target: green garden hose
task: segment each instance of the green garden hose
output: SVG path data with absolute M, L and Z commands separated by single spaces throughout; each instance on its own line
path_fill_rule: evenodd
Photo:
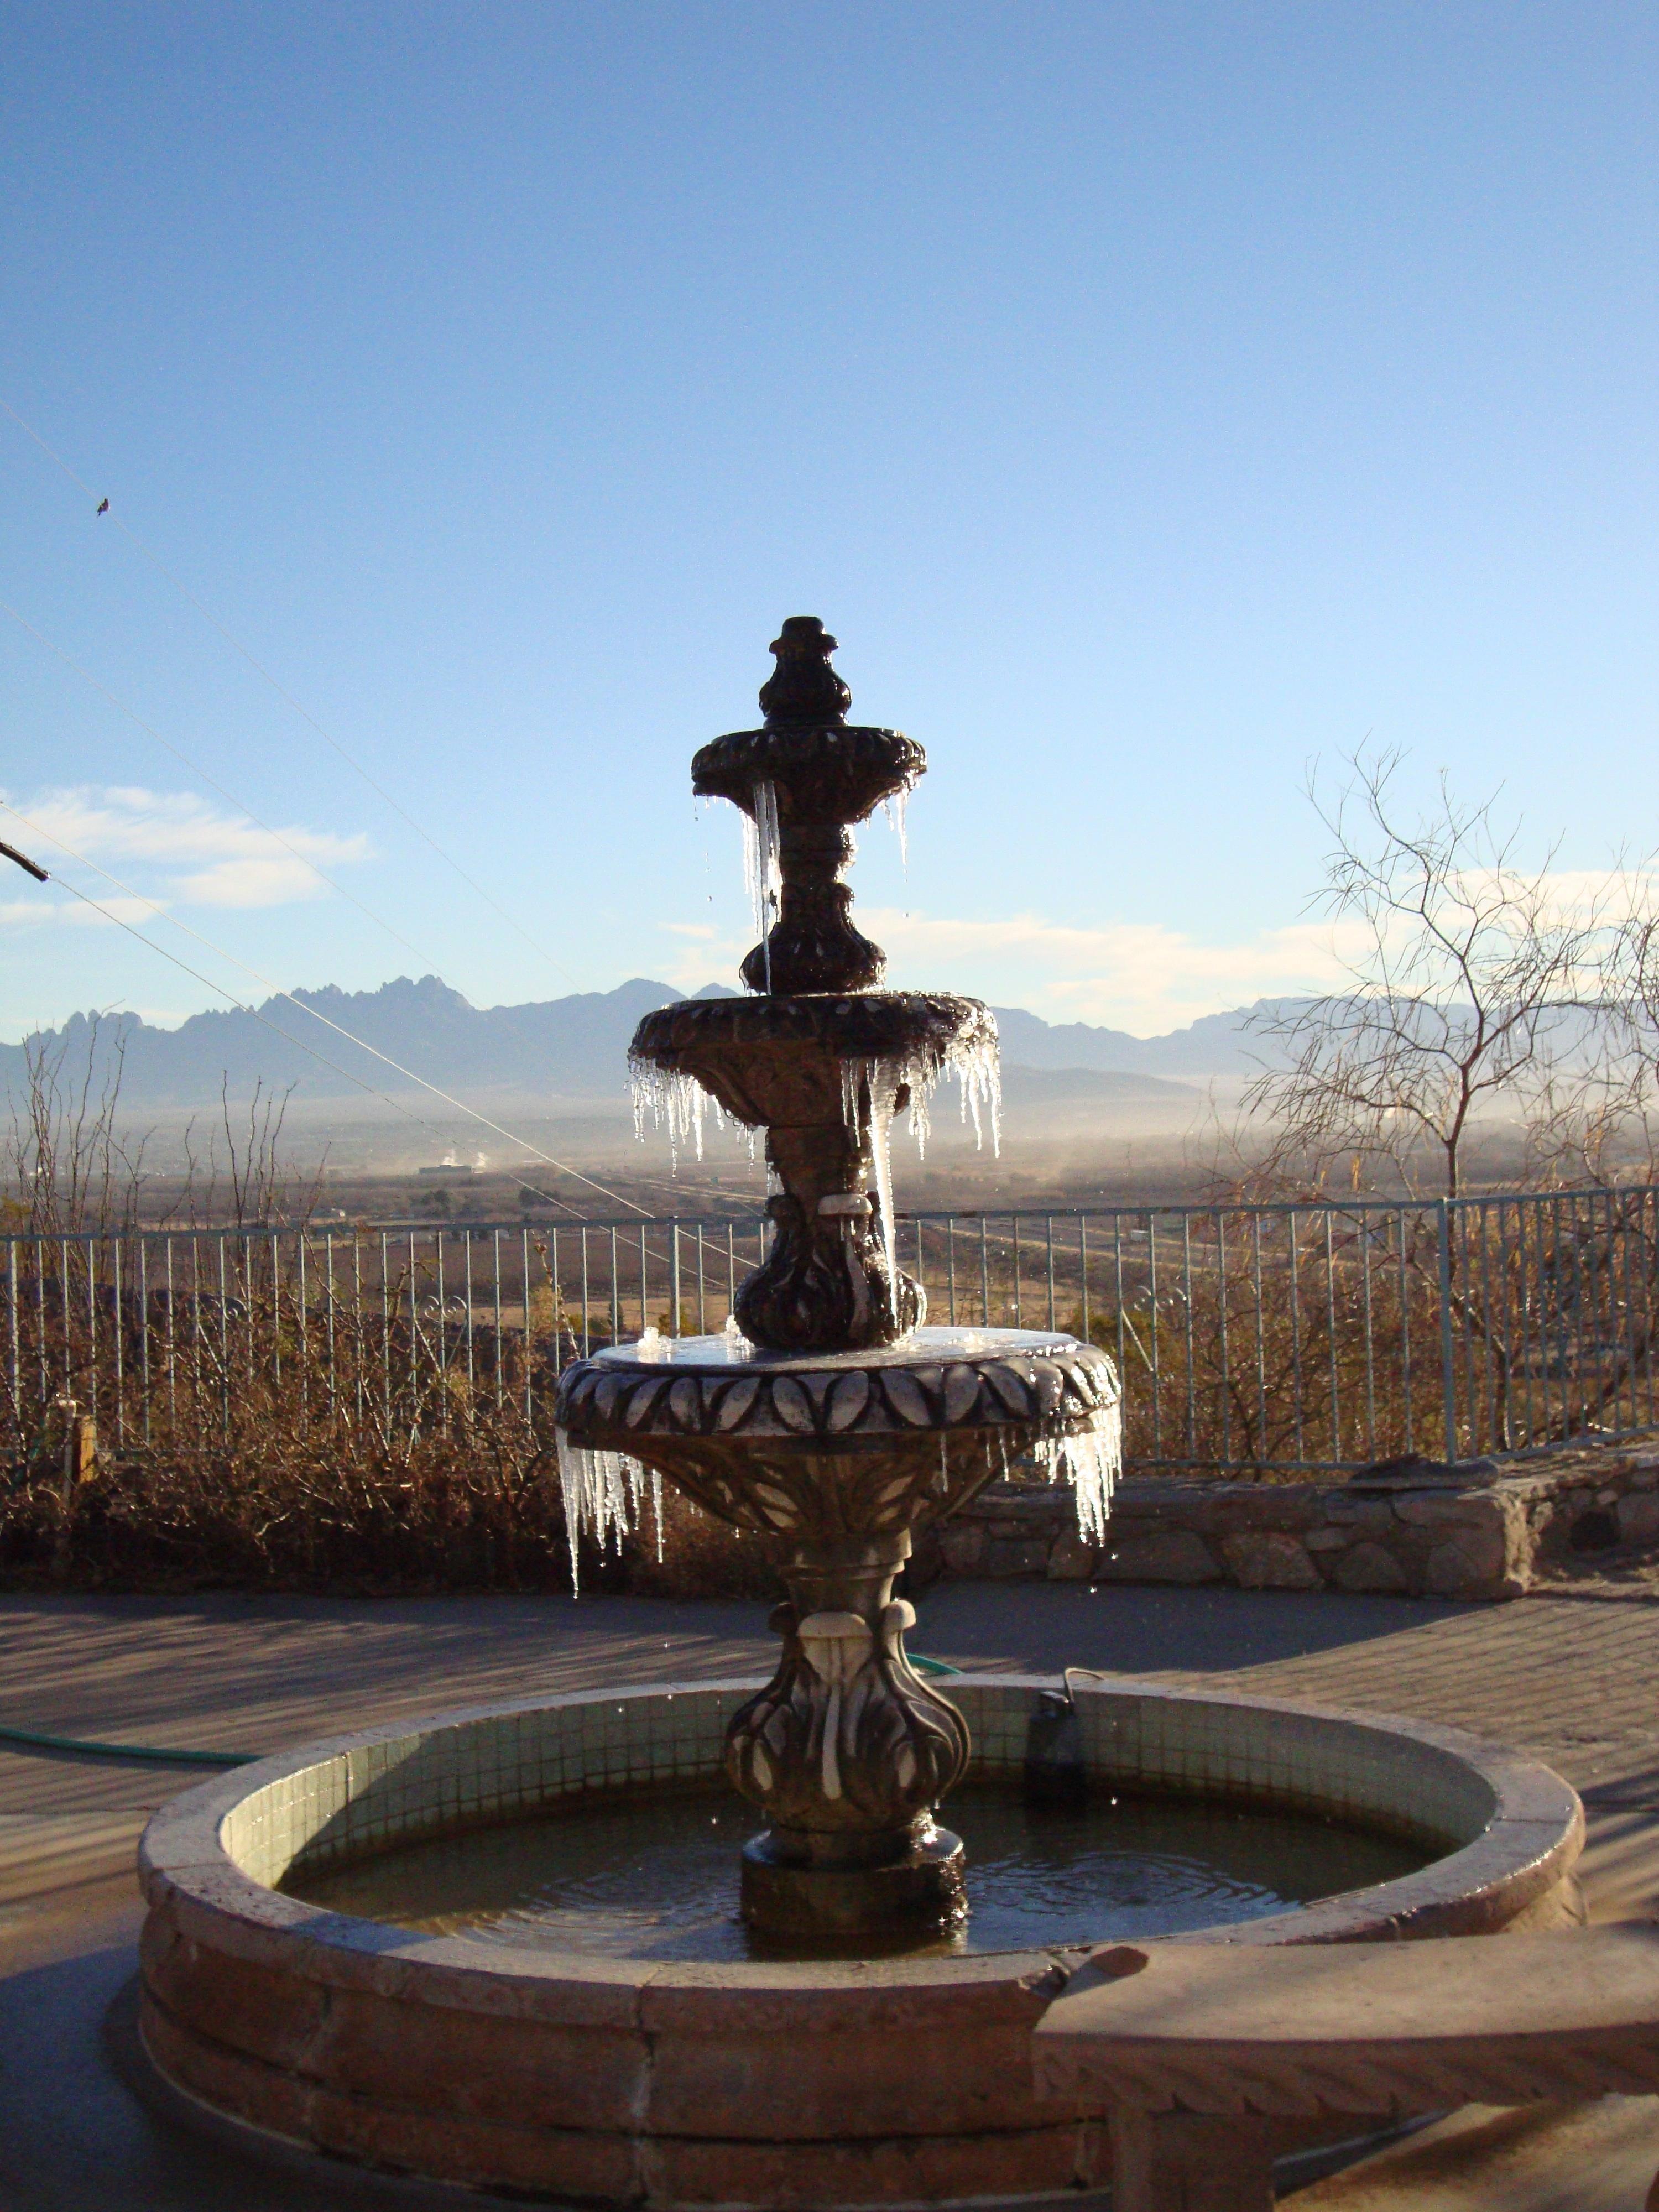
M 225 1768 L 254 1762 L 267 1754 L 217 1753 L 206 1751 L 134 1745 L 76 1738 L 0 1726 L 0 1741 L 27 1747 L 128 1760 L 202 1765 Z
M 256 1762 L 269 1753 L 219 1753 L 208 1751 L 135 1745 L 71 1737 L 0 1725 L 0 1741 L 36 1749 L 45 1749 L 122 1760 L 204 1765 L 223 1768 Z M 960 1670 L 940 1660 L 911 1653 L 911 1664 L 926 1675 L 947 1676 L 957 1674 Z

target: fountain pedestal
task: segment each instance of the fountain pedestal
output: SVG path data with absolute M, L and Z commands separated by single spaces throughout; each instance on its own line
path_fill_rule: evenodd
M 742 1873 L 743 1915 L 753 1925 L 775 1934 L 860 1932 L 908 1925 L 945 1927 L 966 1916 L 961 1840 L 933 1822 L 933 1809 L 966 1771 L 969 1731 L 954 1707 L 932 1692 L 909 1664 L 902 1639 L 916 1616 L 910 1604 L 891 1599 L 892 1580 L 911 1549 L 908 1528 L 889 1541 L 805 1544 L 780 1566 L 791 1601 L 775 1610 L 769 1623 L 785 1641 L 774 1680 L 734 1717 L 727 1737 L 726 1769 L 738 1790 L 766 1810 L 773 1825 L 745 1848 Z
M 765 1812 L 771 1826 L 746 1850 L 742 1875 L 744 1917 L 771 1932 L 830 1936 L 908 1924 L 922 1930 L 949 1926 L 965 1912 L 961 1845 L 932 1816 L 969 1763 L 969 1729 L 910 1665 L 902 1642 L 915 1612 L 891 1591 L 917 1528 L 955 1511 L 1032 1448 L 1081 1480 L 1084 1511 L 1103 1510 L 1103 1480 L 1116 1455 L 1119 1410 L 1116 1372 L 1104 1353 L 1056 1332 L 921 1328 L 888 1349 L 802 1357 L 766 1352 L 728 1335 L 610 1348 L 566 1371 L 556 1409 L 570 1491 L 613 1477 L 604 1455 L 622 1455 L 661 1473 L 703 1509 L 758 1537 L 789 1594 L 771 1618 L 784 1646 L 774 1679 L 732 1719 L 725 1761 L 734 1786 Z

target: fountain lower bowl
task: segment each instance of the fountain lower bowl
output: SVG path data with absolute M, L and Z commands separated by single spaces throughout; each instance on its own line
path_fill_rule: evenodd
M 818 2206 L 1042 2199 L 1104 2180 L 1110 2157 L 1097 2117 L 1032 2097 L 1029 2033 L 1083 1946 L 950 1955 L 715 1963 L 586 1954 L 426 1934 L 311 1905 L 276 1887 L 423 1838 L 641 1792 L 694 1789 L 719 1778 L 726 1723 L 757 1686 L 748 1682 L 585 1693 L 550 1702 L 487 1707 L 334 1739 L 202 1786 L 156 1815 L 144 1836 L 143 2039 L 185 2112 L 372 2166 L 559 2199 L 658 2206 Z M 1417 1873 L 1250 1922 L 1191 1931 L 1182 1940 L 1336 1942 L 1539 1927 L 1571 1919 L 1583 1814 L 1569 1786 L 1538 1764 L 1433 1728 L 1115 1680 L 1075 1686 L 1085 1762 L 1093 1784 L 1312 1814 L 1413 1840 L 1437 1855 Z M 1048 1680 L 1000 1676 L 950 1682 L 975 1741 L 973 1781 L 1018 1781 Z

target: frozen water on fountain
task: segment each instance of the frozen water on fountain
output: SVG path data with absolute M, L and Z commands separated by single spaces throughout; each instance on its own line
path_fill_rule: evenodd
M 696 1160 L 702 1160 L 704 1123 L 711 1113 L 717 1126 L 724 1129 L 726 1118 L 718 1101 L 688 1073 L 662 1070 L 647 1062 L 629 1060 L 629 1072 L 635 1137 L 642 1141 L 647 1113 L 654 1127 L 666 1127 L 671 1139 L 671 1155 L 677 1167 L 679 1148 L 689 1138 L 694 1145 Z M 749 1134 L 751 1158 L 753 1153 L 753 1132 Z
M 961 1119 L 972 1121 L 977 1145 L 982 1147 L 988 1128 L 994 1152 L 1000 1156 L 1000 1048 L 994 1035 L 953 1042 L 941 1054 L 926 1054 L 914 1060 L 850 1060 L 842 1064 L 842 1115 L 848 1129 L 859 1131 L 864 1093 L 869 1099 L 869 1133 L 878 1208 L 878 1232 L 890 1291 L 896 1283 L 896 1244 L 890 1155 L 890 1132 L 900 1090 L 908 1088 L 908 1124 L 922 1158 L 931 1129 L 930 1099 L 941 1079 L 949 1073 L 959 1082 Z
M 1121 1399 L 1097 1410 L 1083 1428 L 1061 1435 L 1039 1437 L 1030 1448 L 1031 1458 L 1050 1484 L 1065 1480 L 1073 1491 L 1079 1533 L 1085 1539 L 1103 1543 L 1113 1493 L 1121 1474 L 1123 1435 Z M 1006 1435 L 1000 1431 L 985 1431 L 983 1439 L 987 1467 L 992 1467 L 994 1449 L 1000 1459 L 1002 1479 L 1009 1480 L 1012 1471 Z
M 761 780 L 753 787 L 753 814 L 740 810 L 743 830 L 745 882 L 751 902 L 756 928 L 763 948 L 767 993 L 771 989 L 769 933 L 780 909 L 781 887 L 781 840 L 775 787 L 770 780 Z
M 1121 1470 L 1122 1423 L 1121 1401 L 1098 1410 L 1091 1426 L 1081 1431 L 1039 1440 L 1032 1448 L 1033 1456 L 1050 1483 L 1063 1480 L 1069 1481 L 1074 1494 L 1079 1534 L 1087 1541 L 1104 1542 L 1112 1493 Z
M 644 1496 L 649 1488 L 660 1560 L 663 1546 L 662 1477 L 628 1455 L 590 1449 L 572 1443 L 562 1429 L 556 1430 L 556 1452 L 574 1589 L 579 1588 L 578 1540 L 582 1534 L 592 1534 L 603 1551 L 608 1540 L 620 1553 L 623 1537 L 638 1524 Z
M 663 1549 L 662 1476 L 628 1455 L 577 1447 L 561 1429 L 555 1435 L 574 1589 L 579 1587 L 578 1537 L 591 1534 L 603 1549 L 609 1542 L 620 1553 L 623 1537 L 638 1527 L 647 1489 L 651 1498 L 659 1559 Z M 1073 1491 L 1079 1534 L 1087 1541 L 1103 1542 L 1113 1492 L 1121 1470 L 1122 1430 L 1121 1402 L 1098 1409 L 1085 1429 L 1037 1439 L 1030 1448 L 1031 1457 L 1049 1483 L 1067 1482 Z M 999 1453 L 1005 1480 L 1011 1471 L 1006 1437 L 1000 1431 L 986 1431 L 982 1436 L 988 1466 Z M 733 1360 L 745 1360 L 754 1350 L 729 1316 L 724 1333 Z M 939 1490 L 948 1488 L 950 1438 L 941 1432 Z
M 908 871 L 908 836 L 906 817 L 908 804 L 913 784 L 907 782 L 898 792 L 883 802 L 883 811 L 897 839 L 900 853 L 902 870 Z

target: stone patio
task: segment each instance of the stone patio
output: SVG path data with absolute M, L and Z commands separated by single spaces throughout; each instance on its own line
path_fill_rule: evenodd
M 1643 1917 L 1659 1908 L 1659 1599 L 1639 1569 L 1615 1565 L 1498 1607 L 1321 1591 L 1115 1588 L 1030 1581 L 941 1584 L 923 1600 L 915 1646 L 970 1668 L 1052 1672 L 1068 1663 L 1424 1717 L 1536 1750 L 1586 1795 L 1591 1843 L 1583 1866 L 1595 1917 Z M 57 1733 L 255 1751 L 447 1705 L 675 1674 L 706 1678 L 763 1668 L 770 1655 L 757 1607 L 619 1599 L 337 1601 L 213 1596 L 177 1601 L 0 1596 L 0 1722 Z M 455 2204 L 478 2199 L 359 2176 L 269 2171 L 157 2124 L 125 2082 L 124 1991 L 140 1913 L 129 1868 L 147 1812 L 201 1777 L 192 1771 L 0 1750 L 0 2087 L 9 2113 L 0 2151 L 0 2200 L 9 2211 L 319 2212 L 362 2204 Z M 1659 2104 L 1643 2102 L 1522 2115 L 1470 2112 L 1295 2195 L 1313 2212 L 1637 2212 L 1659 2153 Z

